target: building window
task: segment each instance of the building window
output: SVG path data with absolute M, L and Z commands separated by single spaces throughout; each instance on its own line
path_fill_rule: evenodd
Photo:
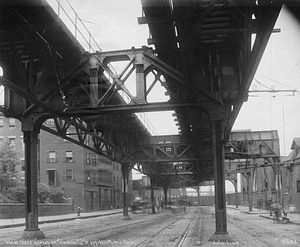
M 21 149 L 24 150 L 25 149 L 25 145 L 23 136 L 20 136 L 21 142 Z
M 297 193 L 300 193 L 300 180 L 298 180 L 297 183 Z
M 87 182 L 95 184 L 96 182 L 96 176 L 95 172 L 91 171 L 88 171 L 89 175 L 88 173 L 89 177 L 89 181 Z M 87 178 L 88 180 L 88 177 Z
M 91 175 L 90 171 L 86 171 L 86 182 L 89 182 L 87 183 L 91 182 Z
M 86 153 L 86 163 L 89 164 L 90 164 L 90 153 Z
M 90 142 L 89 144 L 90 139 L 89 141 L 89 136 L 87 134 L 86 139 L 86 145 L 89 146 L 90 146 Z
M 15 127 L 15 119 L 13 118 L 9 118 L 9 127 L 11 128 Z
M 75 170 L 73 169 L 65 169 L 64 172 L 64 180 L 67 181 L 71 181 L 75 180 Z
M 0 139 L 0 143 L 1 145 L 4 141 L 4 137 L 1 136 Z
M 73 153 L 71 150 L 67 150 L 65 153 L 65 161 L 68 162 L 74 162 L 74 158 Z
M 0 128 L 3 128 L 4 122 L 4 118 L 2 117 L 0 117 Z
M 57 162 L 57 158 L 56 151 L 49 151 L 48 154 L 47 158 L 47 162 L 52 163 L 53 163 Z
M 92 164 L 94 166 L 96 166 L 96 155 L 93 155 Z
M 15 149 L 15 138 L 9 138 L 9 143 L 11 148 L 14 149 Z

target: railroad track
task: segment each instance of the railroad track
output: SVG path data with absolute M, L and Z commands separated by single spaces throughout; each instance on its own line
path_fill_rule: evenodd
M 278 231 L 266 229 L 265 227 L 261 227 L 260 225 L 247 221 L 229 219 L 231 220 L 227 220 L 236 227 L 240 229 L 244 232 L 251 236 L 251 240 L 257 243 L 261 246 L 273 246 L 271 247 L 280 246 L 287 246 L 285 245 L 294 246 L 298 246 L 300 245 L 300 241 L 283 234 Z
M 182 213 L 173 215 L 169 213 L 164 214 L 159 214 L 148 217 L 147 216 L 126 221 L 107 220 L 103 221 L 103 219 L 97 222 L 94 220 L 75 220 L 71 225 L 71 221 L 67 222 L 65 228 L 64 224 L 58 225 L 43 225 L 46 231 L 47 236 L 51 236 L 50 238 L 40 241 L 42 245 L 41 246 L 45 246 L 57 247 L 61 245 L 55 243 L 50 245 L 49 242 L 54 242 L 58 239 L 62 242 L 67 243 L 73 241 L 75 244 L 63 244 L 67 247 L 82 246 L 82 243 L 86 243 L 86 246 L 94 246 L 90 243 L 110 243 L 113 241 L 119 242 L 123 235 L 128 235 L 122 239 L 130 239 L 133 235 L 134 231 L 138 229 L 145 229 L 152 225 L 158 225 L 171 220 L 172 223 L 183 217 Z M 2 240 L 0 245 L 6 241 L 12 241 L 17 238 L 13 237 Z M 131 241 L 129 245 L 124 244 L 124 246 L 131 246 L 136 243 Z M 90 231 L 83 231 L 83 227 L 88 230 Z M 55 237 L 57 233 L 60 237 Z M 15 245 L 11 244 L 9 245 L 15 247 Z M 17 244 L 16 246 L 20 247 L 21 245 Z M 16 231 L 23 231 L 23 229 Z M 60 230 L 58 234 L 58 229 Z
M 195 217 L 197 216 L 197 211 L 199 210 L 196 210 L 195 214 L 194 212 L 194 216 L 192 220 L 185 231 L 181 239 L 177 245 L 175 246 L 178 247 L 182 247 L 184 246 L 188 236 L 195 223 L 199 217 Z
M 184 216 L 186 215 L 183 215 L 179 217 L 177 217 L 171 222 L 162 228 L 153 233 L 149 236 L 135 244 L 132 246 L 135 247 L 145 245 L 151 241 L 158 237 L 158 235 L 162 234 L 167 230 L 173 225 L 180 220 L 185 219 L 189 219 L 190 221 L 188 225 L 184 231 L 176 241 L 176 243 L 175 244 L 171 237 L 169 240 L 165 239 L 165 242 L 170 241 L 168 242 L 173 242 L 172 245 L 173 246 L 179 247 L 183 247 L 191 230 L 197 219 L 196 215 L 197 217 L 198 210 L 196 209 L 193 213 L 192 217 L 190 218 Z
M 99 229 L 92 231 L 88 234 L 86 233 L 80 237 L 83 238 L 87 238 L 90 236 L 94 236 L 96 233 L 100 238 L 101 240 L 107 240 L 119 235 L 120 233 L 124 232 L 124 229 L 127 230 L 131 227 L 137 227 L 138 225 L 142 225 L 141 226 L 150 224 L 154 223 L 158 221 L 163 221 L 167 219 L 174 218 L 178 217 L 178 215 L 171 216 L 168 214 L 164 215 L 157 215 L 153 218 L 147 218 L 145 222 L 145 219 L 136 220 L 120 221 L 121 225 L 116 226 L 116 224 L 114 221 L 109 223 L 108 225 L 105 225 L 105 229 Z M 69 230 L 73 232 L 71 233 L 78 235 L 79 237 L 82 230 L 80 229 L 71 229 Z M 101 235 L 102 234 L 106 234 L 109 236 L 100 237 Z
M 246 229 L 238 224 L 231 220 L 228 220 L 228 222 L 229 222 L 234 225 L 234 226 L 238 228 L 249 235 L 250 234 L 249 232 L 249 228 Z M 258 238 L 251 235 L 251 237 L 250 237 L 252 241 L 257 243 L 261 245 L 259 246 L 270 246 L 265 243 L 257 239 Z

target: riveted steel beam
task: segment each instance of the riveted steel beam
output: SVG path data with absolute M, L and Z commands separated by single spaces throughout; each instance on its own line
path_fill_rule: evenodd
M 198 107 L 202 111 L 208 111 L 210 107 L 209 101 L 204 100 L 197 102 L 161 102 L 141 104 L 136 105 L 132 104 L 126 105 L 120 105 L 91 107 L 69 108 L 66 109 L 62 114 L 66 116 L 70 116 L 75 114 L 80 114 L 83 116 L 90 116 L 102 114 L 113 113 L 119 113 L 123 112 L 125 113 L 144 112 L 167 111 L 174 110 L 179 108 L 194 107 Z

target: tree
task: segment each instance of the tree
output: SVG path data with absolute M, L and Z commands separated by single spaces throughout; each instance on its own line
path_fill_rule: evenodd
M 56 188 L 41 186 L 39 183 L 38 188 L 38 195 L 37 193 L 39 203 L 44 203 L 48 202 L 55 203 L 61 203 L 65 202 L 64 197 L 64 193 L 63 188 L 59 187 L 54 187 Z M 15 187 L 13 187 L 8 189 L 9 199 L 15 200 L 19 202 L 24 203 L 25 201 L 25 186 L 23 185 L 19 185 Z
M 15 184 L 15 180 L 17 176 L 17 174 L 16 167 L 21 164 L 18 160 L 16 151 L 12 148 L 9 142 L 5 142 L 7 143 L 3 143 L 0 147 L 0 191 L 4 190 L 3 189 L 3 188 L 7 189 Z

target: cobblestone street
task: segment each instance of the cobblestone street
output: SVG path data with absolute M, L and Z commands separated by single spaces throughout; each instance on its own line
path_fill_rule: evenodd
M 210 242 L 209 239 L 215 231 L 214 207 L 188 207 L 186 213 L 175 213 L 170 210 L 160 210 L 154 215 L 143 212 L 138 212 L 134 214 L 130 213 L 131 220 L 121 220 L 121 214 L 105 215 L 98 217 L 77 219 L 51 223 L 45 223 L 40 225 L 40 229 L 45 233 L 47 239 L 36 241 L 27 241 L 19 239 L 25 227 L 4 228 L 0 230 L 0 235 L 1 239 L 0 246 L 46 246 L 50 247 L 65 246 L 171 246 L 214 246 L 218 245 L 225 246 L 270 246 L 274 247 L 285 246 L 300 246 L 299 224 L 278 224 L 267 217 L 260 217 L 264 215 L 269 216 L 266 211 L 256 211 L 251 213 L 247 212 L 245 207 L 241 207 L 237 209 L 230 207 L 227 208 L 228 229 L 229 235 L 235 239 L 235 242 L 226 243 L 222 242 Z M 294 215 L 293 218 L 298 220 L 299 215 Z

